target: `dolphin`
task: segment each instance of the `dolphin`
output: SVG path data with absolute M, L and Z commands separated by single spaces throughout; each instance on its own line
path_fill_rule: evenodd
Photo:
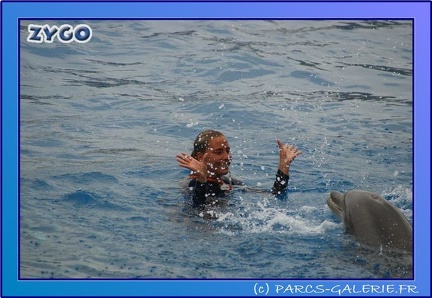
M 343 223 L 347 233 L 352 235 L 361 242 L 370 245 L 384 247 L 392 249 L 400 249 L 405 251 L 412 252 L 412 227 L 401 211 L 381 196 L 375 193 L 362 190 L 351 190 L 344 194 L 336 191 L 331 191 L 329 198 L 327 200 L 327 204 L 334 214 L 338 216 Z

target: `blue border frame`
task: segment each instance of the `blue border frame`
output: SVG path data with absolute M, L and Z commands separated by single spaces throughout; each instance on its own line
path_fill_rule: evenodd
M 430 110 L 430 23 L 431 2 L 425 2 L 278 2 L 176 2 L 52 2 L 33 2 L 1 2 L 2 77 L 1 110 L 1 155 L 2 239 L 1 296 L 119 296 L 278 296 L 293 295 L 289 291 L 284 294 L 275 291 L 277 285 L 285 286 L 303 285 L 303 295 L 336 296 L 430 296 Z M 414 129 L 414 208 L 414 278 L 410 280 L 237 280 L 125 280 L 23 280 L 18 278 L 19 229 L 18 170 L 19 136 L 18 132 L 19 58 L 19 19 L 68 19 L 84 19 L 355 19 L 414 19 Z M 369 289 L 368 284 L 394 289 L 381 294 L 363 291 Z M 408 293 L 409 289 L 415 289 L 416 293 Z

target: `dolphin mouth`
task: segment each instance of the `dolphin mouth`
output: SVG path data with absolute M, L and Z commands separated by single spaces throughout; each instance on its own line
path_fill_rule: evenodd
M 343 216 L 342 217 L 343 211 L 343 194 L 340 193 L 335 191 L 332 191 L 329 196 L 327 200 L 327 204 L 331 211 L 342 220 Z

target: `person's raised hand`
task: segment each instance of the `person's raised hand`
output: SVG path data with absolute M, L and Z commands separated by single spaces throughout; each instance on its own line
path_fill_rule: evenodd
M 279 170 L 281 170 L 284 174 L 288 175 L 289 169 L 291 163 L 296 157 L 302 153 L 298 148 L 293 145 L 287 144 L 283 144 L 278 138 L 277 140 L 277 144 L 279 148 Z
M 191 156 L 185 153 L 181 153 L 181 154 L 176 155 L 176 159 L 179 164 L 179 166 L 186 168 L 192 171 L 192 173 L 196 175 L 197 177 L 197 181 L 201 182 L 202 183 L 206 182 L 207 178 L 207 162 L 206 164 L 207 153 L 203 154 L 202 161 L 199 161 Z

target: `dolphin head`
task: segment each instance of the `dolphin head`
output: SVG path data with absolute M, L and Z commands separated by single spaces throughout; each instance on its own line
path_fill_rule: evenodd
M 343 220 L 343 213 L 345 209 L 345 205 L 344 194 L 341 193 L 336 191 L 331 191 L 330 195 L 327 200 L 327 204 L 331 211 L 341 220 Z
M 331 191 L 330 195 L 327 200 L 327 204 L 334 214 L 341 220 L 345 227 L 347 233 L 354 235 L 360 241 L 368 245 L 387 247 L 393 249 L 401 249 L 410 252 L 412 251 L 412 227 L 400 210 L 378 194 L 362 190 L 351 190 L 345 193 L 341 193 L 336 191 Z

